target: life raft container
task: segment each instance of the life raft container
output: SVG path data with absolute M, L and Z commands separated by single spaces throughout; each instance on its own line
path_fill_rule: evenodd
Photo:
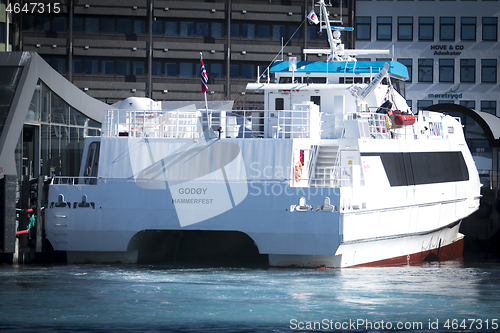
M 414 116 L 410 114 L 399 114 L 401 115 L 396 115 L 394 118 L 394 124 L 398 126 L 406 126 L 414 124 L 416 120 Z

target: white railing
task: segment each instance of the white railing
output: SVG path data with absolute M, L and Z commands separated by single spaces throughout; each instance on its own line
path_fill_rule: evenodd
M 346 121 L 356 121 L 358 122 L 360 137 L 366 137 L 383 139 L 387 139 L 391 138 L 390 132 L 387 126 L 387 116 L 381 113 L 365 112 L 359 113 L 350 113 L 346 114 Z
M 137 137 L 152 137 L 175 138 L 200 138 L 200 132 L 199 127 L 201 112 L 197 111 L 161 111 L 127 110 L 107 110 L 103 127 L 103 136 L 110 137 L 122 136 Z
M 97 183 L 97 177 L 83 177 L 73 176 L 56 176 L 52 178 L 50 185 L 56 185 L 54 184 L 61 185 L 96 185 Z
M 312 133 L 319 131 L 320 127 L 319 113 L 311 121 L 311 111 L 307 105 L 302 109 L 296 110 L 252 110 L 230 111 L 180 111 L 108 110 L 103 125 L 103 136 L 108 137 L 126 136 L 131 137 L 176 138 L 200 138 L 203 134 L 209 124 L 214 132 L 222 137 L 241 138 L 261 137 L 272 138 L 310 138 Z
M 312 183 L 314 187 L 351 187 L 355 181 L 359 181 L 358 186 L 364 186 L 364 179 L 361 172 L 359 176 L 352 174 L 358 170 L 352 167 L 354 166 L 348 166 L 344 167 L 338 166 L 332 167 L 325 167 L 323 177 L 315 177 Z

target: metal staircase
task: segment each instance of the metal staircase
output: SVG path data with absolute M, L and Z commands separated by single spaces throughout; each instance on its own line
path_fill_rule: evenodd
M 315 187 L 332 187 L 334 183 L 333 177 L 335 168 L 337 166 L 339 147 L 336 145 L 320 145 L 316 162 L 315 169 L 314 180 L 312 185 Z

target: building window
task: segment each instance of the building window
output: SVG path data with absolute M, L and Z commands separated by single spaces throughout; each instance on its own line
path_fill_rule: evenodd
M 114 61 L 110 60 L 103 60 L 101 63 L 101 73 L 103 74 L 110 75 L 114 74 Z
M 162 72 L 162 63 L 157 61 L 153 61 L 152 64 L 152 76 L 161 76 Z
M 433 59 L 418 59 L 418 82 L 433 82 Z
M 98 73 L 98 60 L 85 59 L 85 74 L 88 75 L 97 75 Z
M 196 23 L 196 35 L 199 36 L 208 37 L 209 33 L 209 24 L 206 22 L 200 22 Z
M 417 109 L 420 110 L 424 109 L 434 104 L 432 100 L 418 100 L 417 103 Z
M 242 24 L 241 27 L 241 37 L 244 38 L 255 38 L 255 24 Z
M 286 36 L 286 26 L 284 25 L 273 25 L 273 39 L 281 40 L 283 37 L 283 40 Z
M 454 104 L 454 101 L 452 100 L 438 100 L 438 104 Z
M 496 83 L 497 81 L 497 60 L 495 59 L 482 59 L 481 62 L 481 82 L 484 83 Z
M 316 26 L 308 26 L 307 29 L 307 40 L 311 41 L 315 41 L 316 40 L 317 30 Z
M 475 101 L 471 100 L 461 100 L 459 104 L 462 106 L 472 109 L 475 109 Z
M 474 59 L 460 59 L 460 81 L 463 82 L 474 83 L 475 81 L 476 64 L 476 60 Z
M 73 20 L 73 32 L 83 32 L 84 30 L 84 19 L 80 17 L 74 17 Z M 24 23 L 23 25 L 23 30 L 24 28 Z M 28 30 L 33 30 L 32 28 Z M 23 20 L 25 16 L 23 16 Z
M 371 38 L 371 17 L 356 17 L 356 39 L 359 40 L 370 40 Z
M 377 17 L 377 40 L 392 40 L 392 17 Z
M 485 41 L 497 41 L 498 19 L 497 17 L 483 17 L 482 20 L 482 40 Z
M 106 33 L 115 33 L 115 19 L 109 18 L 102 18 L 101 21 L 101 32 Z
M 454 82 L 454 59 L 440 59 L 439 62 L 439 82 Z
M 177 76 L 177 63 L 165 63 L 165 75 L 168 76 Z
M 180 22 L 180 36 L 193 36 L 193 22 L 189 22 L 184 21 Z
M 165 23 L 165 35 L 173 36 L 177 36 L 178 34 L 178 26 L 177 22 L 167 21 Z
M 287 34 L 288 39 L 297 39 L 301 38 L 302 34 L 301 36 L 302 29 L 298 30 L 299 25 L 292 25 L 288 26 L 288 36 Z
M 260 24 L 258 25 L 257 26 L 257 37 L 260 38 L 270 38 L 270 25 Z
M 398 17 L 398 40 L 413 40 L 413 17 Z
M 163 22 L 159 20 L 154 20 L 152 24 L 152 34 L 155 35 L 162 35 L 163 33 Z
M 131 34 L 131 20 L 129 19 L 117 19 L 117 32 L 120 34 L 124 34 L 128 35 Z
M 481 111 L 493 114 L 494 115 L 496 115 L 496 101 L 481 101 Z
M 475 41 L 476 39 L 476 18 L 474 17 L 462 17 L 461 20 L 461 40 L 466 40 Z
M 244 79 L 254 79 L 255 77 L 255 66 L 250 64 L 242 64 L 241 67 L 241 78 Z
M 441 17 L 440 20 L 440 40 L 443 41 L 454 41 L 455 39 L 455 18 L 453 17 Z
M 62 58 L 53 58 L 51 62 L 51 66 L 59 73 L 61 74 L 65 74 L 66 72 L 66 59 Z
M 213 78 L 222 78 L 223 76 L 223 65 L 218 63 L 214 63 L 210 64 L 210 77 Z
M 231 64 L 230 67 L 230 78 L 239 78 L 239 66 L 237 65 Z
M 419 17 L 419 40 L 434 40 L 434 18 L 432 17 Z
M 134 20 L 133 23 L 133 33 L 136 34 L 145 34 L 146 32 L 146 24 L 145 20 Z
M 233 22 L 230 26 L 231 31 L 230 32 L 230 36 L 233 37 L 240 37 L 240 28 L 239 24 L 234 24 Z
M 72 73 L 75 74 L 81 74 L 82 72 L 82 60 L 73 60 L 72 63 Z
M 62 16 L 56 16 L 53 20 L 52 24 L 53 26 L 53 31 L 58 32 L 62 32 L 67 30 L 66 27 L 66 17 Z
M 211 36 L 214 37 L 222 37 L 224 36 L 224 32 L 223 29 L 224 27 L 223 23 L 218 22 L 214 22 L 212 23 L 211 24 Z
M 124 60 L 118 60 L 117 63 L 116 69 L 117 75 L 121 75 L 128 76 L 130 75 L 130 61 Z
M 407 67 L 409 79 L 405 82 L 412 82 L 412 59 L 410 58 L 408 59 L 397 59 L 397 61 L 401 63 Z
M 179 76 L 182 77 L 193 77 L 193 65 L 194 64 L 190 63 L 181 62 L 179 68 Z
M 85 20 L 85 32 L 88 33 L 99 33 L 99 19 L 97 18 L 91 18 L 87 17 Z
M 145 73 L 145 62 L 143 61 L 134 61 L 132 65 L 133 65 L 133 70 L 132 75 L 144 75 Z

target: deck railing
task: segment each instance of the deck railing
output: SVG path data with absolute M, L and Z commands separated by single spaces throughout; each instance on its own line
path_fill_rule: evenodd
M 257 137 L 278 138 L 310 138 L 312 133 L 319 131 L 320 125 L 319 114 L 311 122 L 311 112 L 308 105 L 300 109 L 292 110 L 274 110 L 270 111 L 262 110 L 220 111 L 211 110 L 185 111 L 180 110 L 170 111 L 118 110 L 108 110 L 103 124 L 103 136 L 108 137 L 126 136 L 131 137 L 180 138 L 199 138 L 203 136 L 207 127 L 211 127 L 214 132 L 222 137 L 241 138 Z

